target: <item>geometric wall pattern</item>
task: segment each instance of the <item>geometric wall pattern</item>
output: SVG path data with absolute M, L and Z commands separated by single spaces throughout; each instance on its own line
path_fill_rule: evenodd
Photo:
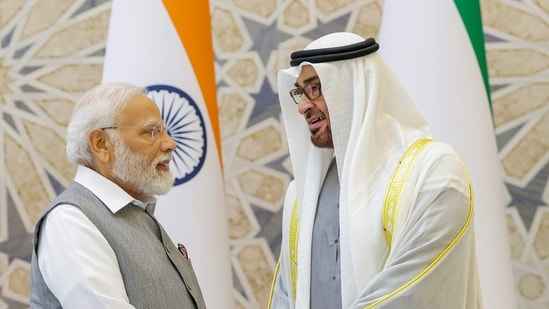
M 335 31 L 351 31 L 367 37 L 377 35 L 382 13 L 382 0 L 210 0 L 224 166 L 231 255 L 234 278 L 235 308 L 265 308 L 280 244 L 281 207 L 285 189 L 292 175 L 277 96 L 276 77 L 278 70 L 287 66 L 290 52 L 301 48 L 320 35 Z M 64 156 L 66 127 L 73 104 L 82 92 L 100 82 L 111 6 L 111 0 L 0 0 L 0 308 L 28 308 L 30 252 L 32 228 L 39 214 L 52 198 L 71 182 L 75 171 Z M 510 201 L 506 212 L 518 305 L 520 309 L 549 308 L 549 60 L 549 3 L 544 0 L 482 0 L 482 6 L 495 128 L 501 161 Z
M 493 112 L 500 157 L 510 198 L 510 202 L 507 209 L 507 220 L 517 299 L 519 308 L 549 308 L 549 206 L 549 113 L 549 2 L 541 0 L 529 1 L 507 1 L 483 0 L 482 5 L 483 20 L 486 41 L 487 57 L 492 95 Z

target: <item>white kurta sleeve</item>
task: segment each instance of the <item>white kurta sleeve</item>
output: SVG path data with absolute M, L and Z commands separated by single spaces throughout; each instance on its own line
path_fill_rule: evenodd
M 51 211 L 44 221 L 38 249 L 38 263 L 45 282 L 59 300 L 64 308 L 92 309 L 103 308 L 129 309 L 134 307 L 129 304 L 122 277 L 115 254 L 107 241 L 81 210 L 76 207 L 68 205 L 60 205 Z

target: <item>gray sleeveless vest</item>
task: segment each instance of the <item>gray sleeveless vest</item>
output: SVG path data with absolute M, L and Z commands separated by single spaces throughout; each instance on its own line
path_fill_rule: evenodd
M 41 225 L 44 219 L 52 209 L 61 204 L 70 204 L 81 209 L 107 240 L 116 255 L 130 303 L 137 308 L 205 308 L 203 297 L 196 277 L 189 260 L 183 257 L 162 227 L 142 208 L 132 205 L 127 205 L 114 214 L 90 191 L 78 183 L 73 183 L 70 187 L 57 197 L 48 207 L 36 225 L 34 233 L 34 240 L 31 264 L 31 283 L 30 296 L 31 308 L 62 308 L 59 302 L 46 285 L 40 271 L 37 260 L 37 251 Z

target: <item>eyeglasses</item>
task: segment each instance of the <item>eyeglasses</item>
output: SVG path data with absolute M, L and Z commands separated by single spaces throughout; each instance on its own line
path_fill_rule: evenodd
M 300 88 L 302 87 L 297 87 L 293 89 L 289 92 L 295 104 L 299 104 L 299 103 L 301 99 L 302 95 L 304 95 L 310 100 L 314 100 L 318 98 L 322 95 L 321 88 L 321 84 L 322 83 L 318 82 L 317 83 L 313 83 L 305 86 L 306 87 Z
M 140 129 L 144 131 L 142 132 L 146 132 L 150 133 L 151 139 L 155 140 L 159 137 L 162 132 L 167 131 L 167 128 L 163 125 L 156 123 L 156 124 L 149 126 L 139 127 L 141 126 L 131 126 L 123 127 L 113 126 L 100 128 L 101 130 L 114 129 L 124 129 L 128 128 L 135 129 Z

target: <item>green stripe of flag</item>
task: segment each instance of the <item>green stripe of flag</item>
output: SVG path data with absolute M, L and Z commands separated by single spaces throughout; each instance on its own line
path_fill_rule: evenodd
M 474 49 L 477 59 L 483 78 L 487 96 L 490 105 L 490 109 L 492 112 L 491 97 L 486 60 L 484 34 L 481 15 L 480 4 L 479 0 L 454 0 L 455 4 L 460 14 Z

